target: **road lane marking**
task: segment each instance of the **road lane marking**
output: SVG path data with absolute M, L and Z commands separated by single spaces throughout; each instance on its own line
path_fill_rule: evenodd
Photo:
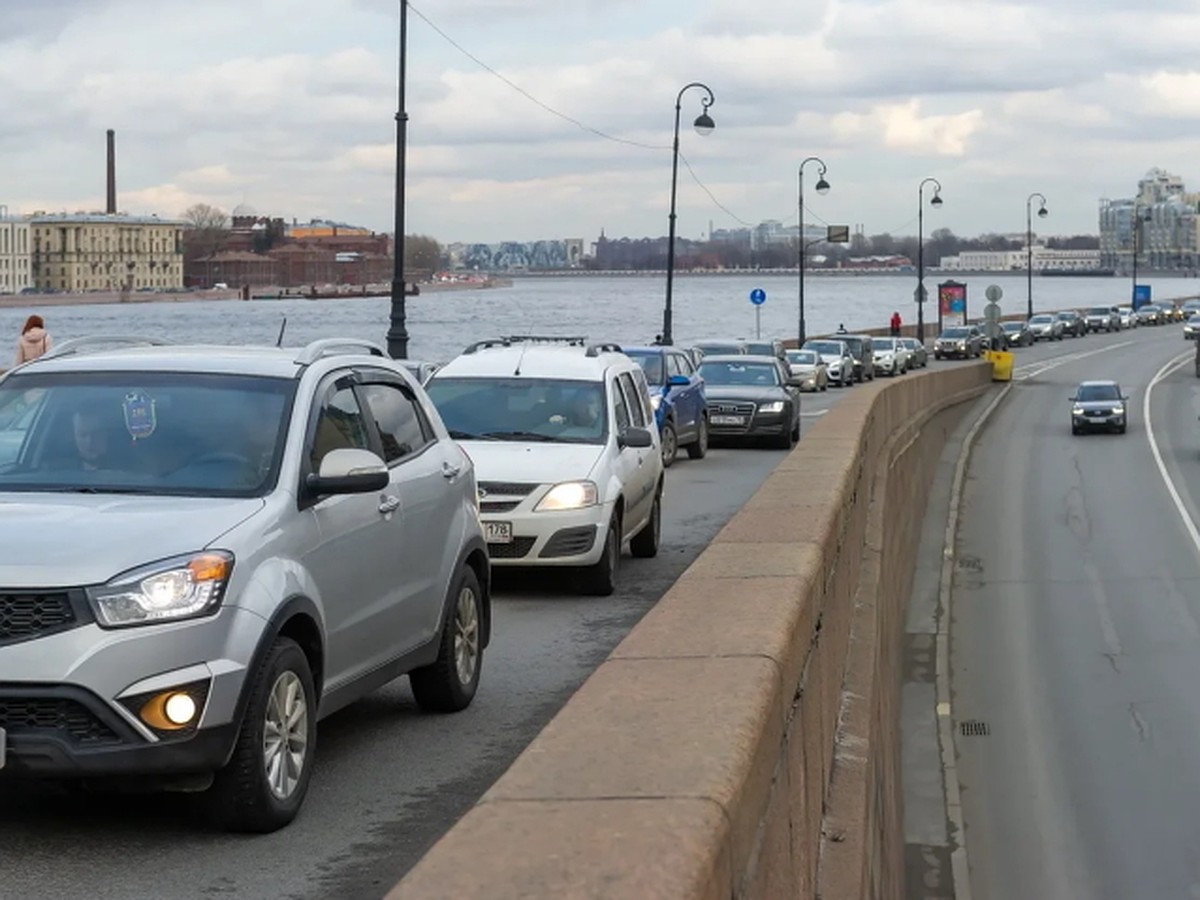
M 812 412 L 800 412 L 801 417 L 819 417 L 824 415 L 830 411 L 827 409 L 823 409 L 818 411 Z
M 1065 364 L 1134 344 L 1134 340 L 1127 340 L 1100 348 L 1066 355 L 1048 360 L 1030 363 L 1017 367 L 1014 371 L 1014 380 L 1025 380 Z
M 1194 355 L 1189 351 L 1169 361 L 1161 367 L 1151 380 L 1145 391 L 1143 401 L 1143 418 L 1146 436 L 1160 475 L 1198 555 L 1200 555 L 1200 532 L 1185 505 L 1181 495 L 1167 469 L 1154 432 L 1150 411 L 1153 388 L 1161 381 L 1184 364 Z

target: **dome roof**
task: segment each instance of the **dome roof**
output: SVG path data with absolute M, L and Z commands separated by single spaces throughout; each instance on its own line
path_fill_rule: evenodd
M 233 217 L 258 217 L 258 214 L 256 210 L 248 204 L 243 203 L 238 205 L 233 209 L 232 214 Z

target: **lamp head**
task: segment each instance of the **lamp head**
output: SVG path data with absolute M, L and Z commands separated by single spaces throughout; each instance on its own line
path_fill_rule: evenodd
M 695 119 L 694 126 L 696 132 L 702 136 L 706 136 L 711 133 L 715 128 L 715 123 L 706 111 Z
M 1045 218 L 1048 214 L 1048 211 L 1045 205 L 1042 205 L 1038 211 L 1037 215 L 1041 218 Z
M 936 207 L 940 207 L 943 202 L 940 196 L 940 193 L 935 192 L 934 196 L 931 198 L 930 202 L 931 206 Z
M 820 177 L 815 187 L 816 192 L 821 195 L 827 194 L 830 189 L 830 185 L 824 177 Z

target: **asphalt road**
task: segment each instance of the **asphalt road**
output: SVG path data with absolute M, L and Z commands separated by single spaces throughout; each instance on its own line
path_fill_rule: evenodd
M 655 560 L 623 559 L 619 593 L 607 599 L 572 595 L 561 577 L 517 577 L 498 571 L 493 642 L 485 656 L 481 687 L 473 707 L 456 716 L 431 717 L 418 714 L 404 678 L 321 723 L 314 776 L 302 815 L 289 827 L 273 835 L 249 838 L 214 833 L 200 825 L 186 796 L 79 796 L 47 786 L 0 787 L 0 899 L 5 900 L 106 900 L 110 898 L 326 898 L 378 900 L 485 791 L 752 494 L 785 454 L 778 450 L 713 448 L 704 461 L 691 461 L 682 453 L 667 475 L 662 549 Z M 803 396 L 804 430 L 844 394 L 839 389 Z
M 951 630 L 952 699 L 973 897 L 977 900 L 1200 897 L 1200 534 L 1194 524 L 1200 521 L 1200 386 L 1188 356 L 1185 365 L 1153 388 L 1146 419 L 1146 391 L 1163 364 L 1191 349 L 1176 325 L 1086 339 L 1112 350 L 1026 373 L 983 431 L 971 461 L 963 497 Z M 1068 398 L 1079 380 L 1114 377 L 1131 397 L 1128 434 L 1071 436 Z

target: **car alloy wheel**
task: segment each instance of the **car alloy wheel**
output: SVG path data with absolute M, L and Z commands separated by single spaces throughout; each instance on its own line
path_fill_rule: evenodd
M 454 616 L 454 656 L 457 675 L 461 684 L 468 685 L 473 681 L 479 658 L 480 627 L 478 603 L 471 586 L 464 584 L 460 590 Z
M 280 800 L 288 800 L 294 793 L 303 775 L 308 749 L 308 709 L 303 684 L 294 672 L 285 669 L 277 678 L 270 692 L 266 708 L 263 736 L 263 755 L 268 784 L 275 797 Z

